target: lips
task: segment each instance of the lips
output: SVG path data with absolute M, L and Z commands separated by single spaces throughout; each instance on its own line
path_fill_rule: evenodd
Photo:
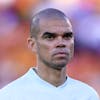
M 53 54 L 55 55 L 53 56 L 64 57 L 70 53 L 63 51 L 57 51 Z
M 59 52 L 54 55 L 57 56 L 63 57 L 67 55 L 67 53 L 63 52 Z
M 68 53 L 64 52 L 58 52 L 53 55 L 66 55 Z

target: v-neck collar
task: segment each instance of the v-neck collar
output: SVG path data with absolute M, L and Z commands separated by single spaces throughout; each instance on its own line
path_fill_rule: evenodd
M 40 77 L 39 77 L 35 71 L 35 68 L 31 68 L 30 70 L 32 71 L 32 77 L 34 73 L 34 77 L 36 81 L 39 81 L 37 83 L 41 84 L 43 86 L 50 88 L 60 89 L 65 87 L 67 85 L 68 81 L 68 77 L 66 75 L 67 79 L 66 80 L 62 85 L 58 86 L 57 87 L 48 82 L 44 80 Z

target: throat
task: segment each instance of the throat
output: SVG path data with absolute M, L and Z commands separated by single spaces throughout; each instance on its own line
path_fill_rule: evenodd
M 45 70 L 45 72 L 41 70 L 37 69 L 39 68 L 34 68 L 36 69 L 33 69 L 40 78 L 45 81 L 51 84 L 56 87 L 60 86 L 60 85 L 64 84 L 67 79 L 66 76 L 66 72 L 63 72 L 62 70 L 62 72 L 58 70 L 52 70 L 51 72 L 49 68 L 49 70 Z

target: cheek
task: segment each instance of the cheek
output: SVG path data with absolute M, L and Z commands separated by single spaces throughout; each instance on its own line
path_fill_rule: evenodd
M 71 43 L 70 47 L 70 51 L 73 56 L 74 50 L 74 43 Z
M 37 47 L 37 51 L 41 53 L 46 54 L 50 52 L 51 48 L 51 46 L 45 43 L 38 43 Z

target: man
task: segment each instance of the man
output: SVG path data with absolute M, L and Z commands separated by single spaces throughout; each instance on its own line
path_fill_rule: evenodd
M 28 45 L 32 50 L 32 51 L 37 53 L 37 65 L 35 68 L 31 68 L 27 73 L 18 79 L 14 81 L 2 89 L 1 88 L 0 95 L 0 100 L 100 100 L 99 97 L 94 89 L 84 83 L 81 82 L 71 78 L 67 75 L 66 74 L 66 66 L 72 58 L 74 49 L 74 35 L 72 31 L 72 27 L 70 22 L 63 12 L 60 11 L 56 9 L 50 8 L 42 11 L 38 13 L 32 18 L 31 29 L 30 37 L 28 39 Z

